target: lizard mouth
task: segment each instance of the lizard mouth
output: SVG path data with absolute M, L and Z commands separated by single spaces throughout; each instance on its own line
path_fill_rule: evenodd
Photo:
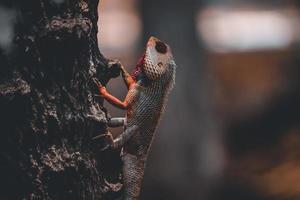
M 139 60 L 132 74 L 132 77 L 136 80 L 138 76 L 138 75 L 142 73 L 142 69 L 144 64 L 145 58 L 145 53 Z

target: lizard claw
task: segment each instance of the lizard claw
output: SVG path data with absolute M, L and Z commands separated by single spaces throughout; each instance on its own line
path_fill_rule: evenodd
M 94 83 L 98 88 L 99 92 L 100 96 L 99 94 L 100 97 L 104 97 L 107 92 L 105 87 L 102 85 L 100 81 L 95 78 L 92 78 L 92 79 Z
M 100 81 L 95 78 L 92 78 L 93 82 L 99 87 L 103 87 L 103 86 Z
M 96 136 L 92 138 L 93 141 L 97 141 L 97 144 L 100 139 L 101 142 L 99 143 L 106 143 L 103 145 L 104 146 L 100 148 L 100 151 L 104 151 L 109 148 L 113 146 L 113 137 L 111 133 L 109 131 L 108 134 L 104 134 Z

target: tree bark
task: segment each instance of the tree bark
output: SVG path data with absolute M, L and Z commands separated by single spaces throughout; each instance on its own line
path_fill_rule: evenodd
M 95 76 L 105 84 L 114 75 L 112 70 L 108 66 L 108 61 L 100 52 L 97 45 L 97 23 L 98 17 L 97 10 L 98 0 L 1 0 L 0 8 L 11 15 L 13 19 L 6 27 L 0 27 L 3 31 L 13 29 L 13 37 L 11 43 L 4 48 L 0 46 L 0 155 L 0 199 L 114 199 L 120 195 L 121 186 L 120 181 L 120 170 L 121 164 L 118 152 L 107 151 L 99 152 L 100 141 L 92 141 L 93 136 L 106 133 L 107 112 L 102 106 L 103 100 L 94 95 L 97 91 L 90 79 Z

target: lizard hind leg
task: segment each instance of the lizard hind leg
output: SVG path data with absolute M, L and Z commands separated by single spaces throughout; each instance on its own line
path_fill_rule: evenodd
M 133 135 L 137 133 L 138 129 L 138 126 L 135 125 L 127 128 L 126 128 L 124 132 L 120 134 L 117 138 L 113 140 L 112 144 L 112 148 L 117 149 L 123 147 L 125 143 L 129 141 L 129 140 Z
M 123 118 L 112 118 L 109 120 L 107 125 L 109 126 L 107 127 L 118 127 L 125 126 L 126 124 L 126 120 L 123 116 Z
M 92 138 L 92 139 L 97 145 L 101 144 L 100 147 L 100 151 L 103 151 L 109 148 L 111 145 L 113 141 L 113 137 L 111 133 L 109 132 L 106 134 L 104 134 L 98 135 Z M 99 146 L 98 147 L 99 149 Z
M 113 137 L 111 133 L 109 131 L 107 134 L 103 134 L 92 138 L 94 141 L 105 140 L 103 141 L 107 144 L 102 148 L 100 150 L 100 151 L 104 151 L 105 150 L 109 147 L 113 148 L 114 149 L 118 149 L 122 148 L 127 141 L 135 134 L 137 133 L 138 129 L 138 127 L 137 126 L 133 126 L 126 129 L 126 130 L 115 139 L 113 139 Z

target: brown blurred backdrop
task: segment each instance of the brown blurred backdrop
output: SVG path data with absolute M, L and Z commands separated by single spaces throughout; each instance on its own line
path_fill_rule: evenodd
M 99 23 L 99 41 L 101 50 L 107 57 L 120 59 L 128 69 L 132 69 L 143 51 L 145 43 L 149 36 L 154 35 L 171 45 L 178 66 L 177 70 L 176 85 L 170 97 L 166 112 L 160 125 L 149 158 L 142 193 L 142 200 L 191 200 L 197 199 L 218 200 L 237 199 L 246 200 L 266 199 L 271 200 L 300 199 L 300 110 L 299 73 L 300 10 L 297 1 L 288 0 L 284 1 L 274 0 L 247 1 L 217 0 L 212 1 L 198 0 L 101 0 L 99 7 L 100 12 Z M 117 97 L 124 98 L 126 90 L 120 78 L 110 82 L 109 88 Z M 122 116 L 123 112 L 107 106 L 113 116 Z M 121 130 L 111 130 L 117 135 Z

